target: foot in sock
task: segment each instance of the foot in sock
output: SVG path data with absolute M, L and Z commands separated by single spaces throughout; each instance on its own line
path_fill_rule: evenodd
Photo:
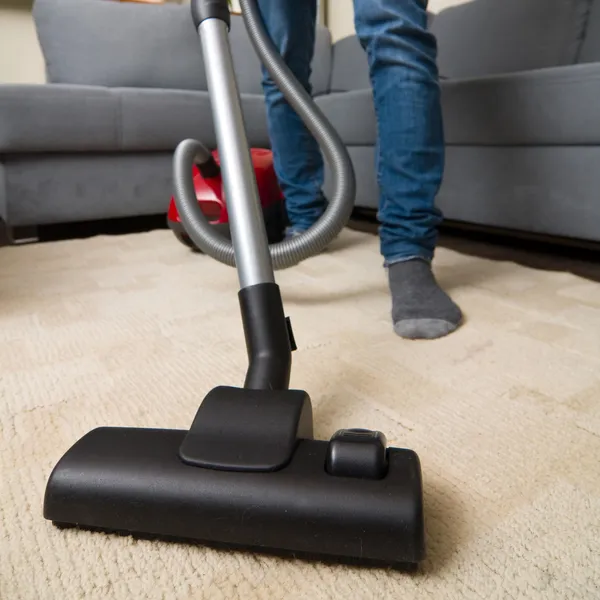
M 411 339 L 432 339 L 442 337 L 457 329 L 462 320 L 461 310 L 439 286 L 434 277 L 429 263 L 420 259 L 412 259 L 407 261 L 394 263 L 388 267 L 389 284 L 392 297 L 392 318 L 395 332 L 401 337 Z

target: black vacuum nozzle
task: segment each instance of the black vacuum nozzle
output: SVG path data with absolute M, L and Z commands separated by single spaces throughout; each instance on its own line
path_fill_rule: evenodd
M 425 554 L 421 472 L 418 456 L 411 450 L 382 447 L 382 435 L 357 429 L 337 432 L 329 442 L 312 439 L 312 413 L 308 396 L 299 390 L 267 391 L 220 387 L 209 393 L 189 431 L 127 428 L 97 428 L 86 435 L 67 452 L 54 469 L 47 486 L 43 516 L 57 524 L 214 544 L 279 554 L 323 558 L 335 561 L 403 567 L 421 562 Z

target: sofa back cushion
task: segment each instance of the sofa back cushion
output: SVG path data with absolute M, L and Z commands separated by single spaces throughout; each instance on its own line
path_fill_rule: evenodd
M 356 35 L 349 35 L 335 42 L 332 49 L 331 78 L 329 87 L 329 91 L 333 93 L 356 90 L 370 89 L 371 85 L 367 55 Z M 427 12 L 428 27 L 431 28 L 432 23 L 435 18 L 435 14 Z
M 585 38 L 580 49 L 578 58 L 578 62 L 586 63 L 595 62 L 600 62 L 600 0 L 591 0 L 590 10 L 585 33 Z
M 186 7 L 171 4 L 149 5 L 98 0 L 36 0 L 33 7 L 33 15 L 41 48 L 45 59 L 47 80 L 52 83 L 64 83 L 121 87 L 176 88 L 194 90 L 206 90 L 206 79 L 196 32 Z
M 230 39 L 231 48 L 239 86 L 243 92 L 248 93 L 262 94 L 261 82 L 262 78 L 261 63 L 253 47 L 244 25 L 243 19 L 239 16 L 234 15 L 231 22 Z M 312 69 L 311 82 L 313 89 L 313 95 L 318 95 L 328 92 L 332 57 L 332 45 L 330 33 L 325 27 L 318 26 L 316 32 L 314 57 L 311 65 Z
M 438 61 L 441 75 L 452 78 L 465 78 L 565 65 L 575 62 L 584 37 L 591 0 L 470 0 L 465 3 L 440 11 L 433 21 L 431 29 L 438 41 Z
M 200 42 L 191 18 L 189 6 L 172 4 L 155 5 L 134 3 L 123 3 L 110 0 L 35 0 L 33 14 L 39 41 L 45 61 L 47 82 L 119 87 L 158 88 L 192 90 L 207 90 L 207 84 Z M 241 17 L 233 15 L 230 40 L 240 91 L 247 93 L 262 93 L 260 62 L 247 35 Z M 328 32 L 320 26 L 318 33 L 314 64 L 313 81 L 315 94 L 327 91 L 331 56 L 331 44 Z
M 371 87 L 368 62 L 366 54 L 360 43 L 359 39 L 356 35 L 352 35 L 339 40 L 333 45 L 333 54 L 332 69 L 330 87 L 331 92 L 341 92 L 353 90 L 367 89 Z

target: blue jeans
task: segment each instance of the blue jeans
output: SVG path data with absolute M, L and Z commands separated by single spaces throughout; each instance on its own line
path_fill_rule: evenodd
M 356 33 L 367 56 L 377 123 L 376 168 L 379 189 L 378 212 L 381 251 L 386 264 L 417 257 L 432 260 L 437 240 L 437 229 L 443 216 L 435 204 L 444 169 L 444 140 L 437 66 L 437 45 L 434 37 L 427 29 L 426 0 L 354 0 Z M 263 68 L 263 87 L 267 104 L 267 117 L 276 171 L 285 197 L 289 220 L 293 229 L 302 230 L 311 226 L 323 212 L 326 203 L 322 190 L 324 175 L 323 158 L 317 143 Z M 308 92 L 312 93 L 310 79 L 315 40 L 316 0 L 257 0 L 269 33 L 290 69 Z

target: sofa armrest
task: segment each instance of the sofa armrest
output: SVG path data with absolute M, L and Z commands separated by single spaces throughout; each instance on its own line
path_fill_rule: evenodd
M 2 84 L 0 88 L 0 154 L 9 154 L 30 152 L 85 151 L 100 151 L 113 150 L 118 147 L 118 118 L 119 104 L 118 95 L 106 88 L 92 86 L 57 84 Z

